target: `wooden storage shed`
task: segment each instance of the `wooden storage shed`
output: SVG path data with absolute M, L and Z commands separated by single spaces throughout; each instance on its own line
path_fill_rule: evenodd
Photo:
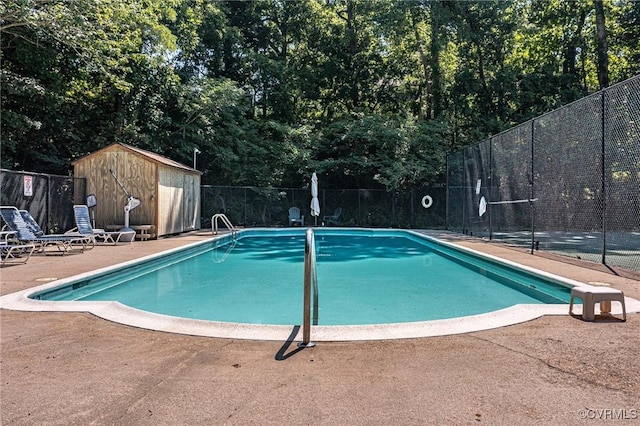
M 202 173 L 194 169 L 157 154 L 121 143 L 115 143 L 109 146 L 94 152 L 73 162 L 75 177 L 86 178 L 86 194 L 95 194 L 98 203 L 95 209 L 95 223 L 97 228 L 116 228 L 124 224 L 124 207 L 127 203 L 127 195 L 118 182 L 120 181 L 130 195 L 142 201 L 138 207 L 130 211 L 130 226 L 135 229 L 150 228 L 151 237 L 179 233 L 200 228 L 200 182 Z

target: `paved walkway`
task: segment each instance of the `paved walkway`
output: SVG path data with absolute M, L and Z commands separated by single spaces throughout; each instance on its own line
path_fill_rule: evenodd
M 567 316 L 545 317 L 519 325 L 461 335 L 391 341 L 324 343 L 302 350 L 283 342 L 246 341 L 177 335 L 128 327 L 82 313 L 43 313 L 0 310 L 0 409 L 2 425 L 39 424 L 143 424 L 203 424 L 348 424 L 353 425 L 422 424 L 592 424 L 594 419 L 640 419 L 640 314 L 631 314 L 626 323 L 611 321 L 586 322 Z M 181 236 L 114 247 L 99 247 L 80 255 L 33 257 L 28 264 L 1 268 L 1 295 L 40 285 L 51 278 L 62 278 L 210 237 L 204 231 Z M 495 245 L 444 235 L 461 244 L 577 280 L 611 285 L 640 300 L 640 282 Z

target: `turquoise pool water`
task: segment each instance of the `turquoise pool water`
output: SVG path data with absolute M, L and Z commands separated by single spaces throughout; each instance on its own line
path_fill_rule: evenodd
M 319 304 L 319 325 L 355 325 L 425 321 L 486 313 L 518 304 L 568 303 L 570 289 L 565 286 L 473 254 L 464 252 L 405 231 L 339 230 L 320 229 L 315 231 Z M 141 310 L 185 318 L 244 323 L 292 325 L 301 323 L 304 261 L 304 230 L 253 230 L 241 232 L 235 243 L 229 236 L 170 256 L 154 260 L 120 271 L 35 294 L 32 298 L 51 300 L 116 301 Z

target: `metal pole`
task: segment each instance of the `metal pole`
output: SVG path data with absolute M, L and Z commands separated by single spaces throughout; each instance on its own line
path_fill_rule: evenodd
M 201 151 L 196 147 L 195 146 L 193 153 L 193 168 L 195 171 L 196 167 L 196 155 L 200 153 Z
M 358 202 L 358 220 L 359 226 L 363 226 L 362 223 L 363 223 L 361 213 L 361 189 L 359 189 L 357 190 Z
M 532 203 L 535 197 L 534 178 L 534 156 L 535 126 L 535 120 L 532 120 L 531 129 L 531 167 L 530 171 L 531 175 L 530 180 L 530 201 L 529 201 L 531 220 L 531 254 L 535 253 L 534 252 L 535 244 L 535 205 Z
M 467 220 L 466 216 L 467 202 L 468 200 L 467 191 L 471 183 L 467 183 L 467 163 L 466 156 L 467 148 L 465 148 L 462 153 L 463 159 L 462 161 L 463 165 L 463 174 L 464 178 L 463 185 L 463 191 L 462 214 L 462 231 L 465 235 L 467 233 L 466 230 Z
M 51 232 L 51 177 L 48 173 L 47 176 L 47 186 L 46 205 L 47 227 L 47 232 Z
M 492 151 L 493 143 L 493 138 L 489 138 L 489 174 L 487 189 L 487 198 L 492 201 L 493 197 L 492 190 L 493 182 L 493 172 L 492 168 L 493 162 L 493 155 Z M 492 218 L 492 209 L 489 205 L 488 211 L 489 229 L 489 239 L 491 242 L 492 238 L 493 225 Z
M 315 248 L 314 234 L 312 229 L 306 230 L 305 247 L 304 272 L 303 318 L 303 338 L 302 342 L 298 344 L 298 347 L 312 347 L 316 344 L 310 341 L 311 315 L 311 304 L 312 280 L 315 286 L 315 258 L 314 254 Z M 314 301 L 315 317 L 315 321 L 317 324 L 317 289 L 315 289 L 316 297 Z
M 450 154 L 448 151 L 446 154 L 446 175 L 445 198 L 445 229 L 450 231 L 449 218 L 449 214 L 450 194 L 449 196 L 450 188 L 449 182 L 450 178 L 450 169 L 449 164 L 450 158 Z
M 391 198 L 392 210 L 392 220 L 391 227 L 396 227 L 396 194 L 395 190 L 392 190 Z
M 602 244 L 601 263 L 606 265 L 606 213 L 607 207 L 606 198 L 606 174 L 605 169 L 606 165 L 605 160 L 606 160 L 605 141 L 605 127 L 606 123 L 605 116 L 605 90 L 602 90 L 601 99 L 601 186 L 602 214 L 601 218 L 602 224 Z
M 412 187 L 410 193 L 410 228 L 413 229 L 414 227 L 414 203 L 415 193 L 415 189 L 416 188 Z
M 109 171 L 123 190 L 127 196 L 127 197 L 131 197 L 131 195 L 123 184 L 118 178 L 114 172 L 110 169 Z

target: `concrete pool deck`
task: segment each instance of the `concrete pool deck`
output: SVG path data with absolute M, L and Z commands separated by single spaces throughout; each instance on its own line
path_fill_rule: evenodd
M 321 342 L 316 347 L 298 350 L 295 343 L 284 341 L 252 341 L 180 335 L 123 326 L 86 313 L 1 311 L 0 316 L 1 365 L 0 424 L 403 424 L 576 424 L 593 419 L 640 419 L 640 384 L 637 379 L 640 368 L 640 314 L 630 314 L 627 322 L 601 320 L 591 324 L 566 315 L 547 316 L 518 325 L 458 335 L 385 341 Z M 166 239 L 116 246 L 101 246 L 82 254 L 63 256 L 33 256 L 28 264 L 1 268 L 1 295 L 34 287 L 54 278 L 64 278 L 211 237 L 205 230 Z M 612 286 L 624 291 L 627 296 L 640 300 L 640 281 L 527 253 L 524 249 L 512 249 L 446 233 L 436 233 L 459 244 L 578 281 Z

